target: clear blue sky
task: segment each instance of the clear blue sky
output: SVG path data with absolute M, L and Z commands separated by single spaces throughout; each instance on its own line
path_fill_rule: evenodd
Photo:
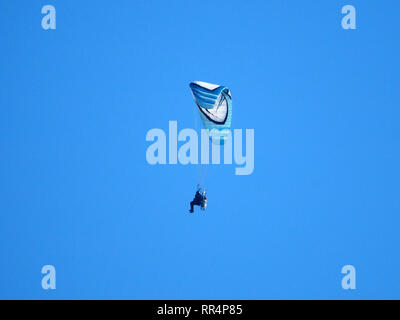
M 299 299 L 341 299 L 400 298 L 400 185 L 400 160 L 399 1 L 121 1 L 0 1 L 0 255 L 0 298 L 45 299 Z M 234 176 L 234 166 L 212 166 L 207 169 L 208 211 L 190 216 L 187 211 L 195 190 L 197 167 L 179 165 L 151 166 L 146 163 L 146 132 L 152 128 L 168 129 L 168 120 L 177 120 L 179 129 L 194 126 L 194 105 L 188 84 L 195 79 L 229 86 L 233 97 L 233 128 L 255 128 L 255 170 L 251 176 Z M 57 290 L 48 292 L 41 288 L 41 267 L 47 264 L 55 265 L 57 272 Z M 341 288 L 341 267 L 348 264 L 355 265 L 357 272 L 357 291 L 346 291 Z M 48 3 L 57 9 L 57 30 L 45 31 L 41 28 L 41 7 Z M 341 7 L 348 3 L 357 8 L 357 30 L 342 30 L 341 25 Z

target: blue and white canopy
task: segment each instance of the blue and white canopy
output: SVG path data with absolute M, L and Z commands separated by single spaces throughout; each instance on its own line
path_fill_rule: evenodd
M 209 130 L 209 134 L 215 144 L 216 143 L 223 144 L 226 139 L 230 136 L 230 132 L 232 113 L 232 100 L 230 91 L 227 87 L 208 83 L 199 81 L 196 81 L 189 84 L 196 104 L 199 110 L 204 127 Z

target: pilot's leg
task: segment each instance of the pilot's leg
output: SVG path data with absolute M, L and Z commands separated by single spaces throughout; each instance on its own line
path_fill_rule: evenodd
M 192 214 L 194 211 L 193 206 L 194 208 L 194 204 L 192 200 L 190 203 L 191 208 L 190 211 Z

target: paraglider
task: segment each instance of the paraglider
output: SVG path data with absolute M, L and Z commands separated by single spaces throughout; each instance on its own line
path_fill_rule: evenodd
M 201 193 L 201 188 L 198 184 L 194 199 L 190 203 L 190 208 L 189 212 L 192 213 L 194 212 L 194 206 L 200 206 L 201 210 L 205 210 L 207 206 L 207 202 L 206 191 L 204 188 L 202 192 Z
M 230 131 L 232 115 L 232 100 L 230 90 L 224 86 L 198 81 L 190 82 L 190 88 L 202 122 L 213 144 L 223 145 L 226 140 L 231 138 L 231 133 Z M 189 212 L 193 213 L 195 204 L 203 210 L 207 208 L 207 200 L 205 188 L 201 193 L 201 186 L 198 184 L 196 193 L 194 198 L 191 202 Z

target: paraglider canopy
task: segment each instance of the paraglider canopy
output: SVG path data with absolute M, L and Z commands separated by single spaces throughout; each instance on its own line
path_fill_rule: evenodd
M 196 81 L 189 84 L 193 95 L 194 100 L 197 106 L 204 126 L 208 131 L 210 138 L 212 138 L 213 143 L 222 144 L 230 137 L 230 132 L 232 113 L 232 100 L 230 91 L 227 87 L 200 81 Z

